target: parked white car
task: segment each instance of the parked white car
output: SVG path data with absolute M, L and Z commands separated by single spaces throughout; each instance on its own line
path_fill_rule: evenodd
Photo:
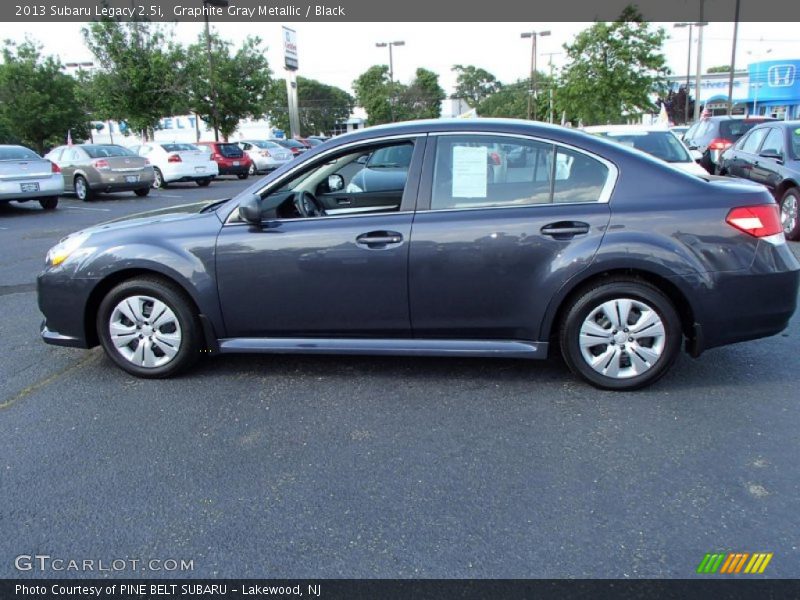
M 202 187 L 208 186 L 213 178 L 217 177 L 219 173 L 218 164 L 211 159 L 210 151 L 191 144 L 185 143 L 163 143 L 149 142 L 138 146 L 131 147 L 131 150 L 140 156 L 145 157 L 149 160 L 154 170 L 154 188 L 162 188 L 171 183 L 180 182 L 195 182 Z
M 695 161 L 701 156 L 693 155 L 681 139 L 671 130 L 663 126 L 627 125 L 606 125 L 604 126 L 589 126 L 582 129 L 588 133 L 594 134 L 647 153 L 667 162 L 673 166 L 692 174 L 706 177 L 709 173 Z
M 249 175 L 254 175 L 259 172 L 266 172 L 274 170 L 292 160 L 293 154 L 288 150 L 275 142 L 264 140 L 243 140 L 238 142 L 239 147 L 251 158 L 252 162 Z

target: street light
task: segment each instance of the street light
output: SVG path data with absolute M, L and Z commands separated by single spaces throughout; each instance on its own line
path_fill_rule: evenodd
M 673 24 L 675 28 L 689 28 L 686 85 L 686 90 L 684 112 L 685 123 L 689 123 L 689 101 L 690 85 L 691 61 L 693 37 L 692 36 L 694 27 L 701 28 L 709 24 L 701 20 L 700 22 L 685 22 Z M 699 92 L 701 61 L 702 30 L 700 30 L 698 42 L 697 73 L 695 91 L 695 120 L 699 111 Z
M 521 38 L 531 38 L 532 42 L 531 49 L 531 73 L 529 87 L 528 109 L 527 110 L 528 119 L 530 120 L 533 114 L 535 117 L 536 85 L 536 53 L 537 38 L 548 36 L 552 33 L 548 30 L 543 31 L 534 31 L 521 33 Z
M 392 42 L 383 42 L 375 43 L 376 47 L 382 48 L 387 47 L 389 48 L 389 64 L 390 86 L 390 91 L 391 95 L 390 100 L 391 122 L 395 122 L 394 99 L 393 70 L 393 56 L 392 47 L 397 46 L 405 46 L 405 41 L 394 41 Z
M 215 84 L 215 68 L 211 44 L 209 19 L 208 12 L 204 11 L 206 45 L 209 68 L 209 80 L 211 96 L 211 114 L 213 127 L 214 131 L 215 141 L 219 141 L 219 135 L 217 105 L 217 98 Z M 203 0 L 203 4 L 204 8 L 211 6 L 221 8 L 229 7 L 229 0 Z

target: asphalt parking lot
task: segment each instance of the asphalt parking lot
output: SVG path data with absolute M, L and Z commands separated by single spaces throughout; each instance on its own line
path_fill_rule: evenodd
M 558 357 L 542 362 L 479 359 L 243 356 L 207 359 L 183 377 L 166 381 L 136 380 L 114 367 L 99 348 L 89 351 L 51 347 L 40 342 L 34 281 L 47 249 L 66 233 L 116 216 L 204 199 L 229 197 L 252 182 L 228 179 L 205 188 L 178 184 L 140 200 L 132 194 L 108 195 L 88 204 L 66 196 L 55 212 L 44 212 L 35 204 L 0 206 L 0 341 L 0 577 L 107 576 L 115 573 L 20 572 L 13 565 L 18 554 L 44 554 L 68 560 L 193 560 L 192 572 L 124 570 L 118 576 L 267 577 L 477 577 L 690 577 L 707 552 L 774 552 L 765 577 L 800 577 L 800 467 L 800 412 L 798 406 L 800 320 L 796 317 L 781 336 L 710 351 L 695 361 L 683 355 L 669 375 L 648 390 L 624 394 L 597 391 L 573 377 Z

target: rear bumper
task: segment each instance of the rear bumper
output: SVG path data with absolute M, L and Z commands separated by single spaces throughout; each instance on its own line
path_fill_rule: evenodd
M 104 192 L 110 192 L 131 191 L 152 186 L 154 179 L 154 173 L 152 169 L 147 169 L 142 171 L 127 173 L 104 173 L 96 180 L 89 180 L 89 186 L 93 191 Z M 136 181 L 128 181 L 129 176 L 131 178 L 136 177 Z
M 189 162 L 171 167 L 167 167 L 161 171 L 165 181 L 169 182 L 194 181 L 216 177 L 218 174 L 218 168 L 215 162 L 209 165 L 191 165 Z M 205 170 L 196 170 L 202 166 Z
M 219 175 L 237 175 L 242 174 L 249 173 L 250 162 L 246 163 L 243 163 L 238 166 L 225 166 L 218 163 Z
M 695 327 L 696 338 L 690 346 L 693 354 L 698 354 L 704 350 L 729 344 L 776 335 L 785 329 L 796 310 L 800 280 L 800 266 L 788 246 L 773 247 L 765 242 L 760 242 L 759 250 L 752 270 L 713 274 L 714 285 L 701 292 Z M 769 264 L 764 263 L 766 257 L 770 257 Z
M 56 173 L 51 176 L 24 180 L 6 181 L 0 182 L 0 201 L 25 200 L 36 199 L 46 197 L 58 196 L 62 194 L 64 190 L 64 181 L 63 177 L 60 173 Z M 39 187 L 38 191 L 24 192 L 21 191 L 21 184 L 30 184 L 32 183 L 38 183 Z

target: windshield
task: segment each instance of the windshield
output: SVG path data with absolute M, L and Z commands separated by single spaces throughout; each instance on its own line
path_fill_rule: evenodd
M 18 146 L 7 146 L 3 147 L 0 147 L 0 160 L 38 160 L 40 157 L 32 151 L 24 147 Z
M 601 132 L 597 134 L 611 140 L 647 153 L 670 163 L 683 162 L 692 162 L 691 157 L 683 144 L 670 132 L 653 131 L 647 132 Z
M 133 152 L 121 146 L 111 145 L 85 145 L 87 146 L 82 146 L 83 150 L 88 154 L 90 158 L 102 158 L 120 156 L 136 156 Z

